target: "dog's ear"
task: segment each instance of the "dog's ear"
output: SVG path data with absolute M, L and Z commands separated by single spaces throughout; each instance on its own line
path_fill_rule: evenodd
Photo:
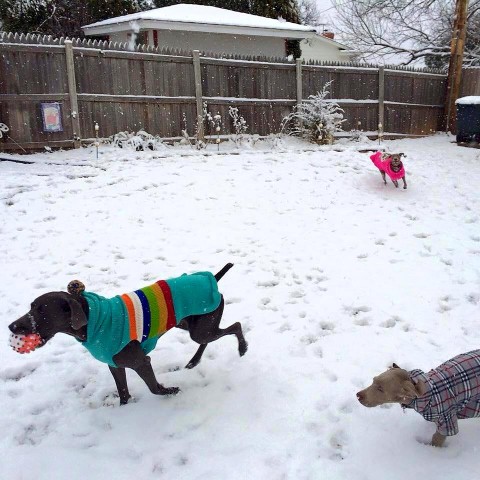
M 393 363 L 391 368 L 399 368 L 397 369 L 401 368 L 395 363 Z
M 417 392 L 416 386 L 413 384 L 411 380 L 405 380 L 402 385 L 400 395 L 402 403 L 413 400 L 419 396 L 419 392 Z
M 64 298 L 68 305 L 70 312 L 70 319 L 73 330 L 78 330 L 87 324 L 87 318 L 83 310 L 79 301 L 72 295 L 65 293 Z

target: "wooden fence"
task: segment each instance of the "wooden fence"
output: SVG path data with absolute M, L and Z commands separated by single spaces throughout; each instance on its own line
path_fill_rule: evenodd
M 463 69 L 462 73 L 461 96 L 480 96 L 480 67 L 472 67 Z
M 345 111 L 344 131 L 359 129 L 375 133 L 380 127 L 386 134 L 405 135 L 424 135 L 443 129 L 446 76 L 440 73 L 387 67 L 340 65 L 309 65 L 273 59 L 216 58 L 212 55 L 198 56 L 180 52 L 166 52 L 150 47 L 136 47 L 134 51 L 128 51 L 127 46 L 103 42 L 55 40 L 47 37 L 0 34 L 0 121 L 8 125 L 11 131 L 0 142 L 0 150 L 40 148 L 44 146 L 79 146 L 80 140 L 93 138 L 95 121 L 100 125 L 100 136 L 107 137 L 121 131 L 145 131 L 163 138 L 180 137 L 185 121 L 189 133 L 194 134 L 196 120 L 204 103 L 212 114 L 220 113 L 224 122 L 223 134 L 231 132 L 232 126 L 228 113 L 228 106 L 236 106 L 248 125 L 248 132 L 261 135 L 280 132 L 282 118 L 290 112 L 296 103 L 318 92 L 326 82 L 332 81 L 330 95 Z M 42 119 L 41 103 L 60 103 L 63 131 L 46 133 Z

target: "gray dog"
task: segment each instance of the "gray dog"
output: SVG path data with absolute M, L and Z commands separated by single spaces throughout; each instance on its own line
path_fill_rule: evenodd
M 472 418 L 480 416 L 480 350 L 475 350 L 468 353 L 462 354 L 455 357 L 427 373 L 420 370 L 407 371 L 394 364 L 390 369 L 374 378 L 371 386 L 357 393 L 357 397 L 360 403 L 367 407 L 373 407 L 388 403 L 399 403 L 404 408 L 411 408 L 418 412 L 428 421 L 434 422 L 437 428 L 431 440 L 431 444 L 438 447 L 442 446 L 447 436 L 457 435 L 458 431 L 458 419 Z

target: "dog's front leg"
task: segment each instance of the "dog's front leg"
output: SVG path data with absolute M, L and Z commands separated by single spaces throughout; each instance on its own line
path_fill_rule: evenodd
M 403 183 L 404 184 L 403 188 L 406 189 L 407 189 L 406 177 L 404 177 L 406 176 L 402 177 Z
M 142 349 L 140 343 L 137 341 L 132 341 L 122 349 L 123 350 L 113 357 L 114 362 L 118 367 L 129 368 L 133 369 L 144 381 L 151 392 L 157 395 L 171 395 L 176 394 L 181 390 L 177 387 L 173 387 L 167 388 L 158 383 L 155 377 L 150 361 L 150 357 L 147 356 Z
M 398 188 L 398 181 L 396 180 L 392 180 L 392 183 L 396 186 L 394 187 Z
M 437 447 L 442 447 L 445 441 L 446 437 L 438 432 L 435 432 L 432 437 L 432 441 L 431 442 L 432 446 Z
M 150 357 L 145 356 L 142 364 L 134 368 L 137 373 L 144 381 L 152 393 L 158 395 L 176 395 L 181 390 L 177 387 L 165 387 L 157 382 L 154 372 L 150 362 Z
M 114 378 L 117 388 L 120 399 L 120 405 L 124 405 L 128 403 L 128 401 L 131 397 L 129 393 L 126 376 L 125 368 L 116 367 L 108 366 Z

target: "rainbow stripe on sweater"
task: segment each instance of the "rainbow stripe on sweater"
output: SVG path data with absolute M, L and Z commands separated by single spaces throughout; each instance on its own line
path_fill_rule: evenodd
M 176 326 L 176 318 L 171 290 L 166 281 L 160 280 L 153 284 L 130 293 L 121 295 L 120 297 L 124 304 L 127 312 L 130 334 L 130 339 L 142 342 L 148 339 L 160 336 L 168 330 Z

